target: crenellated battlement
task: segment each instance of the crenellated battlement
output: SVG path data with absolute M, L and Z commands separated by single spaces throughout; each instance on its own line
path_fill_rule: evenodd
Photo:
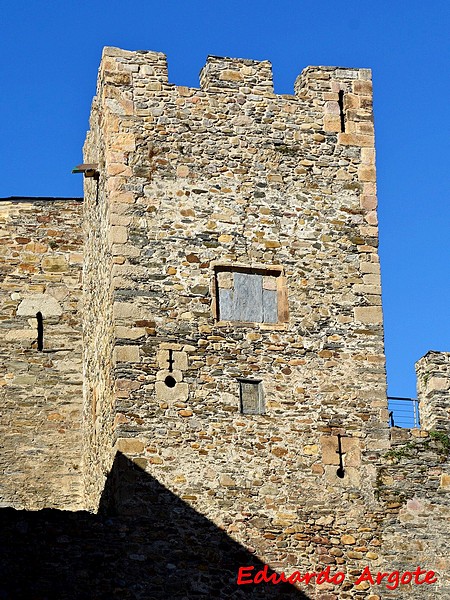
M 194 90 L 212 93 L 233 93 L 247 95 L 274 96 L 272 65 L 268 60 L 260 61 L 246 59 L 214 56 L 210 55 L 199 75 L 200 83 L 199 88 L 188 88 Z M 147 91 L 156 92 L 170 89 L 174 91 L 182 87 L 168 82 L 167 58 L 164 53 L 149 51 L 128 51 L 113 47 L 105 47 L 102 56 L 99 81 L 117 85 L 129 85 L 141 81 L 140 87 L 145 87 L 144 79 L 149 84 L 158 83 L 162 85 L 148 85 Z M 302 99 L 324 93 L 335 95 L 336 98 L 327 97 L 323 100 L 330 102 L 337 101 L 339 91 L 359 96 L 371 96 L 371 69 L 362 69 L 335 67 L 311 66 L 305 68 L 293 83 L 294 95 Z M 347 100 L 347 109 L 360 108 L 360 104 Z M 275 95 L 282 98 L 287 95 Z M 333 113 L 333 106 L 329 114 Z
M 273 85 L 272 66 L 269 61 L 259 61 L 212 56 L 208 56 L 206 65 L 202 69 L 200 73 L 200 86 L 202 90 L 209 92 L 224 92 L 229 93 L 233 91 L 243 93 L 249 93 L 259 95 L 268 95 L 273 94 Z
M 269 129 L 277 143 L 295 144 L 312 135 L 316 136 L 315 142 L 321 142 L 323 134 L 337 135 L 338 145 L 362 147 L 362 159 L 360 167 L 362 181 L 373 183 L 366 205 L 374 207 L 375 198 L 374 139 L 371 69 L 313 66 L 305 68 L 295 81 L 293 95 L 274 94 L 271 62 L 210 56 L 200 73 L 200 88 L 193 88 L 169 83 L 166 56 L 162 53 L 146 51 L 131 52 L 107 46 L 104 50 L 100 68 L 96 100 L 93 107 L 93 114 L 97 108 L 119 116 L 136 116 L 156 125 L 161 132 L 167 128 L 158 126 L 165 122 L 176 124 L 185 121 L 187 127 L 198 126 L 201 112 L 209 135 L 214 135 L 218 124 L 223 123 L 225 135 L 231 125 L 241 125 L 235 133 L 241 133 L 243 128 L 259 122 L 267 135 Z M 230 120 L 223 121 L 219 114 L 228 115 Z M 165 139 L 171 138 L 169 132 L 160 134 Z M 235 103 L 230 113 L 231 101 Z M 98 163 L 96 156 L 90 159 Z

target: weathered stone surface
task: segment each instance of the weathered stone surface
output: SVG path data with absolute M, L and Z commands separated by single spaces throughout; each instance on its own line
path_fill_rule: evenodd
M 58 255 L 52 256 L 47 256 L 42 259 L 41 265 L 44 272 L 61 273 L 68 272 L 69 268 L 67 260 L 64 256 Z
M 0 373 L 0 437 L 1 441 L 0 466 L 0 504 L 31 510 L 50 508 L 80 509 L 85 506 L 81 464 L 82 454 L 82 368 L 80 299 L 81 295 L 81 264 L 73 255 L 81 255 L 83 246 L 81 223 L 82 203 L 74 199 L 22 199 L 0 201 L 0 226 L 3 230 L 0 255 Z M 43 318 L 43 351 L 37 350 L 38 326 L 36 316 L 39 311 Z
M 155 393 L 157 399 L 166 401 L 187 400 L 189 393 L 189 388 L 187 383 L 181 383 L 177 382 L 173 387 L 168 387 L 164 381 L 156 381 L 155 386 Z
M 114 80 L 114 97 L 131 99 L 137 111 L 132 122 L 107 103 L 110 82 L 101 78 L 85 150 L 85 161 L 106 162 L 97 205 L 97 191 L 86 182 L 86 213 L 105 216 L 88 252 L 87 265 L 98 265 L 95 242 L 103 252 L 105 240 L 116 241 L 118 262 L 107 258 L 101 272 L 111 270 L 115 328 L 123 358 L 112 371 L 109 361 L 99 361 L 97 379 L 141 380 L 140 387 L 126 386 L 116 390 L 120 411 L 115 434 L 128 440 L 130 433 L 146 444 L 138 458 L 147 461 L 145 470 L 217 524 L 229 518 L 237 540 L 249 539 L 266 562 L 281 560 L 279 551 L 265 542 L 277 538 L 293 557 L 292 566 L 308 559 L 300 543 L 311 536 L 330 537 L 334 518 L 346 523 L 336 533 L 352 535 L 364 545 L 357 532 L 363 521 L 377 538 L 377 521 L 366 518 L 367 504 L 372 502 L 373 456 L 387 446 L 384 362 L 374 200 L 362 202 L 362 197 L 373 197 L 373 137 L 357 129 L 357 123 L 373 120 L 355 88 L 356 82 L 368 80 L 366 71 L 310 67 L 297 79 L 295 96 L 274 96 L 270 63 L 210 57 L 201 74 L 201 90 L 175 87 L 154 73 L 167 67 L 157 55 L 138 54 L 108 55 L 110 72 L 133 72 L 133 88 Z M 230 293 L 253 267 L 260 297 L 238 292 L 240 308 L 219 323 L 220 303 L 225 311 L 223 294 Z M 240 415 L 242 381 L 256 382 L 264 392 L 265 414 Z M 346 474 L 342 482 L 337 476 L 336 450 L 337 432 L 342 435 Z M 305 539 L 288 538 L 284 529 L 303 526 Z M 264 293 L 272 295 L 270 318 L 252 316 L 264 312 Z M 247 511 L 252 496 L 253 530 L 239 516 Z M 108 456 L 108 447 L 98 446 L 89 459 Z M 344 90 L 344 133 L 338 100 L 340 89 Z M 116 194 L 131 193 L 128 203 L 117 202 Z M 336 507 L 332 521 L 323 520 L 331 505 Z M 127 183 L 122 175 L 129 166 L 134 174 Z M 143 337 L 132 334 L 134 326 L 146 329 Z M 123 346 L 135 349 L 127 362 Z M 125 240 L 134 253 L 120 252 Z M 324 554 L 324 564 L 334 564 L 335 558 Z M 105 413 L 103 429 L 107 430 L 111 419 Z M 353 566 L 358 556 L 344 558 Z M 276 278 L 269 271 L 278 267 Z
M 110 242 L 113 244 L 125 244 L 128 238 L 127 233 L 127 228 L 124 226 L 119 225 L 115 226 L 112 226 L 110 232 Z
M 450 475 L 448 474 L 442 474 L 441 477 L 440 484 L 440 488 L 446 489 L 450 489 Z
M 421 424 L 424 429 L 429 430 L 439 430 L 450 433 L 450 406 L 449 399 L 450 395 L 449 391 L 450 387 L 450 353 L 438 352 L 430 351 L 416 363 L 417 386 Z
M 158 363 L 161 369 L 168 369 L 170 364 L 172 369 L 183 371 L 188 370 L 188 356 L 187 352 L 179 351 L 160 350 L 157 354 Z
M 30 316 L 35 317 L 38 312 L 42 313 L 43 317 L 49 317 L 53 316 L 60 317 L 63 313 L 63 309 L 57 300 L 49 294 L 34 294 L 36 295 L 26 296 L 20 303 L 17 310 L 17 316 Z
M 232 478 L 225 474 L 221 474 L 219 478 L 219 481 L 222 486 L 228 487 L 232 487 L 236 486 L 236 483 Z
M 129 345 L 125 346 L 116 346 L 114 350 L 114 357 L 117 362 L 139 362 L 140 356 L 139 351 L 139 347 L 135 345 Z
M 144 443 L 138 440 L 131 438 L 119 438 L 117 441 L 117 450 L 124 453 L 137 454 L 141 454 L 144 450 Z
M 359 467 L 361 463 L 360 448 L 360 440 L 357 438 L 341 437 L 341 447 L 344 467 Z M 322 458 L 323 464 L 332 465 L 340 465 L 339 452 L 339 445 L 337 436 L 322 436 L 320 439 L 322 450 Z
M 375 306 L 371 306 L 369 307 L 356 307 L 354 310 L 355 320 L 363 323 L 372 324 L 382 324 L 382 312 L 381 307 Z

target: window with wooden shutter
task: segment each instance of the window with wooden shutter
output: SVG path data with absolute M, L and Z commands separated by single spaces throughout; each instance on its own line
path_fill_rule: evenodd
M 217 317 L 219 321 L 230 321 L 251 322 L 273 324 L 286 321 L 287 305 L 285 298 L 285 288 L 281 270 L 250 269 L 225 267 L 216 267 L 216 287 Z
M 257 380 L 244 379 L 239 381 L 240 389 L 240 410 L 241 414 L 264 414 L 265 410 L 262 382 Z

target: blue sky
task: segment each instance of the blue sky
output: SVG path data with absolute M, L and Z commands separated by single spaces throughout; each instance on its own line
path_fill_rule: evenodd
M 102 46 L 111 45 L 131 50 L 142 49 L 162 51 L 168 55 L 170 82 L 198 87 L 198 74 L 208 54 L 269 60 L 273 63 L 276 93 L 292 93 L 295 78 L 306 65 L 331 65 L 373 68 L 382 275 L 389 395 L 415 397 L 414 362 L 428 350 L 450 350 L 449 290 L 450 248 L 449 225 L 450 101 L 450 6 L 446 0 L 398 2 L 382 0 L 359 0 L 310 2 L 289 0 L 161 1 L 26 1 L 5 3 L 0 16 L 2 136 L 1 141 L 3 171 L 0 186 L 0 198 L 12 195 L 47 196 L 82 196 L 82 178 L 71 174 L 71 168 L 81 161 L 81 154 Z

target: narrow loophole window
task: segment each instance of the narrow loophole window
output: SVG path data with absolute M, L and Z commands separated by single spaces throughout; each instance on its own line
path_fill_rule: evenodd
M 36 314 L 37 324 L 37 349 L 42 352 L 44 345 L 44 336 L 43 317 L 42 313 L 40 311 Z
M 342 441 L 341 437 L 342 439 L 341 433 L 337 435 L 338 444 L 338 448 L 337 453 L 339 456 L 339 467 L 336 472 L 337 477 L 341 479 L 343 479 L 345 475 L 345 473 L 343 459 L 344 454 L 343 450 Z
M 174 365 L 173 351 L 174 350 L 170 349 L 168 351 L 169 354 L 168 361 L 169 372 L 173 372 L 173 363 Z
M 345 132 L 345 122 L 344 101 L 344 91 L 340 90 L 338 94 L 338 101 L 340 113 L 340 124 L 341 132 Z

